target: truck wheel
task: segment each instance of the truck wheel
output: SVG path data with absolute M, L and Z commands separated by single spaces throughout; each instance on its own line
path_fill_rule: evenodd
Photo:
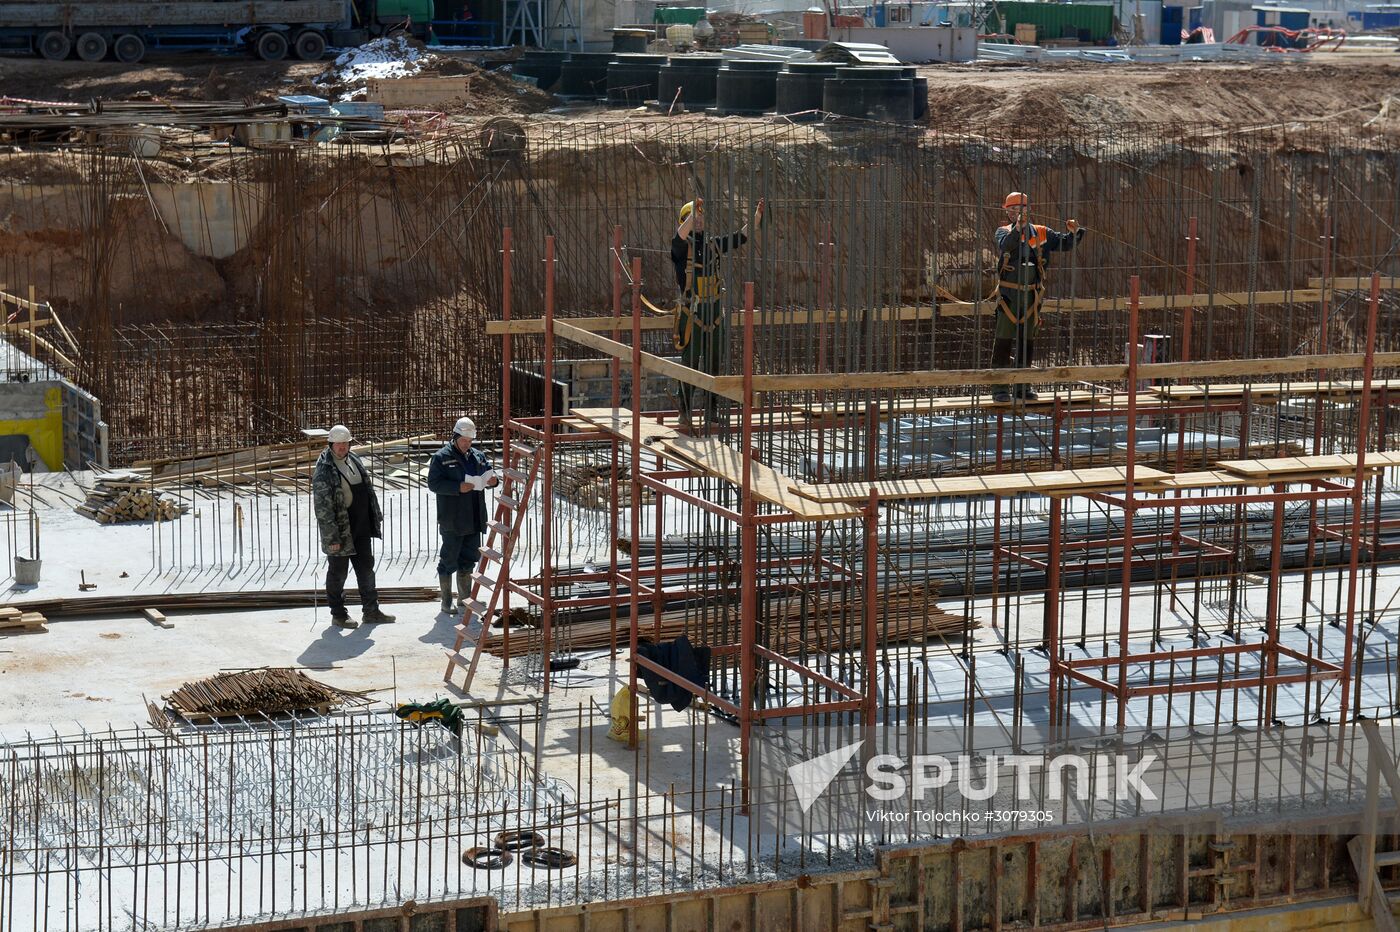
M 145 42 L 140 36 L 133 34 L 124 34 L 116 38 L 113 44 L 113 54 L 117 61 L 130 64 L 141 61 L 144 57 L 146 50 Z
M 305 61 L 315 61 L 322 58 L 326 49 L 326 40 L 322 34 L 313 30 L 305 30 L 296 36 L 294 42 L 295 53 L 298 58 Z
M 42 35 L 37 42 L 37 50 L 42 57 L 49 60 L 62 60 L 68 57 L 72 47 L 70 39 L 62 33 L 57 31 L 50 31 Z
M 255 44 L 256 52 L 259 58 L 266 61 L 279 61 L 285 58 L 288 50 L 288 41 L 282 33 L 275 31 L 267 31 L 258 37 Z
M 106 56 L 108 49 L 108 42 L 102 35 L 95 33 L 86 33 L 79 36 L 75 44 L 76 53 L 81 60 L 88 62 L 96 62 L 101 60 Z

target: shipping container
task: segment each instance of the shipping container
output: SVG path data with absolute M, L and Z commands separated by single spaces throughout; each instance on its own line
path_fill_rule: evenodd
M 1098 43 L 1107 42 L 1113 35 L 1114 7 L 1107 4 L 1082 4 L 1027 2 L 1023 0 L 997 3 L 996 8 L 1002 19 L 1002 25 L 998 32 L 1014 34 L 1016 25 L 1023 23 L 1036 25 L 1040 40 L 1076 38 L 1082 41 Z
M 705 16 L 706 7 L 657 7 L 654 12 L 653 22 L 660 24 L 677 24 L 694 25 Z

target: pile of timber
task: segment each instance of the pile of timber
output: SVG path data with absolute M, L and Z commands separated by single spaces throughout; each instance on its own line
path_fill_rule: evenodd
M 0 607 L 0 634 L 25 633 L 42 633 L 47 632 L 46 623 L 47 619 L 45 615 L 34 611 L 27 611 L 15 606 Z
M 366 694 L 339 689 L 320 682 L 300 671 L 288 668 L 264 668 L 223 674 L 185 684 L 164 698 L 170 711 L 190 721 L 198 721 L 227 716 L 275 715 L 296 712 L 313 712 L 324 714 L 341 705 L 361 705 L 370 702 Z
M 774 650 L 788 655 L 853 651 L 862 649 L 864 610 L 863 588 L 857 585 L 844 590 L 775 596 L 766 599 L 761 610 L 760 627 L 766 634 L 766 643 Z M 879 591 L 876 612 L 877 639 L 880 647 L 963 637 L 973 625 L 969 617 L 944 611 L 935 604 L 940 591 L 938 581 L 928 580 L 912 584 L 888 586 Z M 571 622 L 562 612 L 552 625 L 554 649 L 559 652 L 606 649 L 614 642 L 610 619 Z M 517 657 L 540 651 L 541 632 L 535 619 L 525 620 L 513 617 L 507 654 L 498 620 L 484 649 L 495 657 Z M 704 624 L 685 609 L 662 612 L 659 637 L 664 643 L 684 634 L 698 644 L 710 643 L 703 632 Z M 648 612 L 640 623 L 643 637 L 656 638 L 654 622 Z M 616 638 L 619 645 L 628 642 L 626 614 L 619 621 Z
M 188 510 L 183 504 L 145 489 L 132 489 L 121 486 L 110 486 L 100 479 L 89 492 L 86 502 L 74 508 L 77 512 L 104 524 L 138 521 L 165 521 L 177 518 Z

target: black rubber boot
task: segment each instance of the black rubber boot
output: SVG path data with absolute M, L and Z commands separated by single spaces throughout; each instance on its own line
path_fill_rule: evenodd
M 451 613 L 453 609 L 453 577 L 450 575 L 439 575 L 440 591 L 440 611 L 444 613 Z
M 471 570 L 459 570 L 456 575 L 458 600 L 457 609 L 458 613 L 465 614 L 471 597 Z

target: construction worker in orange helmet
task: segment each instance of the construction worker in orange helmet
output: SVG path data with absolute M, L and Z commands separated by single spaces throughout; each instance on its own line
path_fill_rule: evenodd
M 1009 223 L 996 230 L 996 244 L 999 255 L 995 337 L 992 354 L 992 367 L 1010 368 L 1014 355 L 1016 368 L 1029 368 L 1032 362 L 1035 337 L 1040 325 L 1040 312 L 1045 290 L 1045 273 L 1048 265 L 1047 252 L 1072 250 L 1085 233 L 1075 219 L 1068 219 L 1064 233 L 1030 222 L 1030 198 L 1022 192 L 1013 191 L 1003 200 Z M 1005 403 L 1012 401 L 1013 393 L 1008 383 L 994 386 L 992 402 Z M 1039 396 L 1027 386 L 1018 383 L 1013 396 L 1032 401 Z

